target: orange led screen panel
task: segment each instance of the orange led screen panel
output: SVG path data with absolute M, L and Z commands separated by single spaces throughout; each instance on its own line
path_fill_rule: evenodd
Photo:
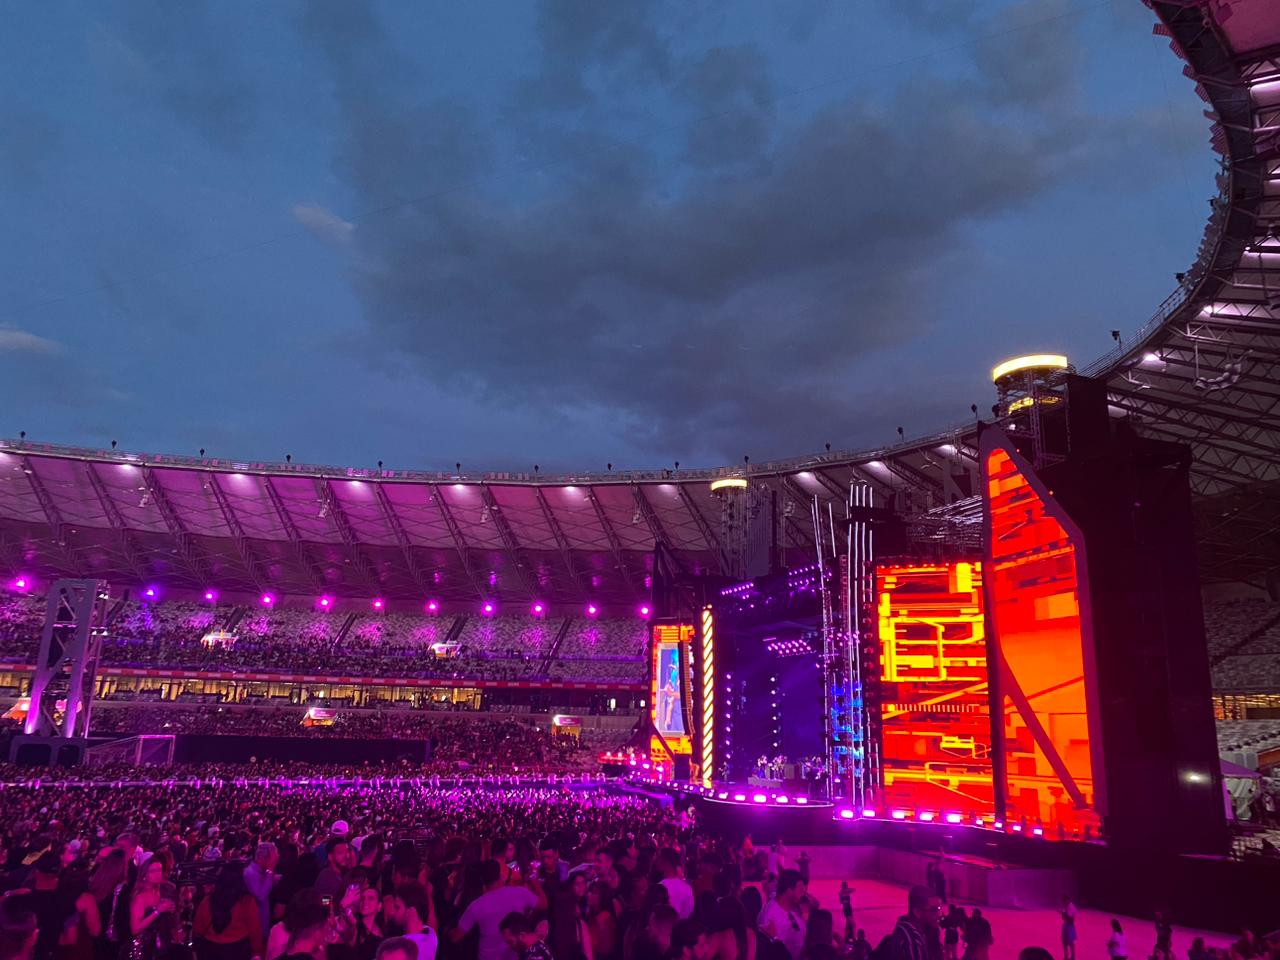
M 881 668 L 882 802 L 887 808 L 965 813 L 990 813 L 994 804 L 986 634 L 984 629 L 982 571 L 980 563 L 880 565 L 876 572 L 877 618 Z
M 1087 605 L 1083 537 L 1025 461 L 1002 438 L 983 448 L 989 531 L 986 571 L 989 619 L 998 652 L 996 684 L 999 693 L 1008 820 L 1042 825 L 1072 834 L 1098 825 L 1094 770 L 1100 743 L 1091 733 L 1091 718 L 1097 718 Z

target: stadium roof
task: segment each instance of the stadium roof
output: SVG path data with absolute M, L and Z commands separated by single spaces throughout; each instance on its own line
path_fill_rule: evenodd
M 128 454 L 8 441 L 0 445 L 0 563 L 16 572 L 102 576 L 117 581 L 280 593 L 454 599 L 539 599 L 549 603 L 631 604 L 646 593 L 654 540 L 663 539 L 690 571 L 721 572 L 731 551 L 711 480 L 748 475 L 755 491 L 776 495 L 785 512 L 783 546 L 789 564 L 807 562 L 814 554 L 810 504 L 843 498 L 851 482 L 866 482 L 884 499 L 915 510 L 955 510 L 976 492 L 972 422 L 891 447 L 720 469 L 542 476 L 499 473 L 480 475 L 421 473 Z M 1273 0 L 1147 0 L 1207 109 L 1213 148 L 1223 157 L 1218 190 L 1197 260 L 1146 324 L 1082 372 L 1107 382 L 1113 411 L 1150 436 L 1187 442 L 1193 448 L 1202 572 L 1208 579 L 1252 579 L 1275 569 L 1280 550 L 1280 291 L 1280 23 Z

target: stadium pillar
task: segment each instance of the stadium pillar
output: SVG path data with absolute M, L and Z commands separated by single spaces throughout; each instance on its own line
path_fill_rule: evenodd
M 18 762 L 66 764 L 80 759 L 89 732 L 97 664 L 109 617 L 108 584 L 100 579 L 58 580 L 50 588 L 23 736 L 15 738 L 10 757 Z

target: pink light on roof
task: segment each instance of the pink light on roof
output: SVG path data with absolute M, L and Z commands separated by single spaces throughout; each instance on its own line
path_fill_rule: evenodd
M 333 603 L 333 598 L 329 596 L 321 596 L 318 600 L 318 605 L 323 609 L 329 609 Z
M 24 591 L 28 589 L 31 582 L 29 578 L 24 575 L 19 575 L 13 582 L 14 589 L 20 591 Z
M 531 607 L 531 613 L 535 616 L 542 616 L 545 611 L 544 605 L 540 602 L 534 602 Z
M 210 602 L 215 602 L 217 598 L 217 592 L 211 589 L 205 591 L 203 596 L 205 601 Z
M 264 606 L 272 606 L 275 602 L 275 596 L 270 593 L 263 593 L 260 598 L 260 604 Z
M 157 589 L 153 586 L 147 586 L 143 592 L 143 596 L 149 599 L 154 599 L 157 595 Z
M 428 613 L 437 613 L 439 610 L 439 603 L 433 599 L 426 602 L 425 608 Z
M 596 617 L 599 611 L 598 608 L 594 603 L 589 603 L 585 609 L 585 612 L 588 617 Z
M 372 602 L 373 609 L 380 611 L 384 609 L 385 601 L 381 598 L 375 598 Z
M 651 612 L 651 608 L 646 604 L 639 607 L 639 616 L 642 618 L 646 618 L 650 616 Z
M 482 612 L 485 616 L 489 616 L 493 615 L 495 611 L 495 605 L 491 602 L 485 602 L 482 607 Z

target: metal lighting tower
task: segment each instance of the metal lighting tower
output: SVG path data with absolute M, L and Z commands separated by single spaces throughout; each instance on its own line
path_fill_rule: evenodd
M 102 641 L 111 618 L 107 582 L 93 579 L 75 580 L 56 581 L 50 589 L 24 731 L 29 736 L 71 740 L 86 738 L 89 731 L 96 670 Z

